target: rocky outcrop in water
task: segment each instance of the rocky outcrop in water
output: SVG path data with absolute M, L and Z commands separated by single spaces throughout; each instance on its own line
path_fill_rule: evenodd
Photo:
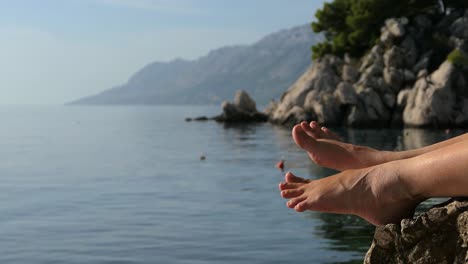
M 235 97 L 233 102 L 224 101 L 221 106 L 223 113 L 213 119 L 219 122 L 265 122 L 268 120 L 268 116 L 264 113 L 257 111 L 256 104 L 254 100 L 249 96 L 247 92 L 243 90 L 236 91 Z
M 388 264 L 399 263 L 417 263 L 421 264 L 438 263 L 468 263 L 468 199 L 455 199 L 431 209 L 419 216 L 413 219 L 403 219 L 400 224 L 389 224 L 381 227 L 377 227 L 372 244 L 365 258 L 364 263 L 384 263 Z
M 282 96 L 279 103 L 272 103 L 268 109 L 271 121 L 281 124 L 294 124 L 304 120 L 316 120 L 329 126 L 338 125 L 361 127 L 389 126 L 402 125 L 422 127 L 468 126 L 468 10 L 463 12 L 459 10 L 436 19 L 422 14 L 410 20 L 406 18 L 388 19 L 382 28 L 379 41 L 366 55 L 359 59 L 354 59 L 347 56 L 340 58 L 329 55 L 319 60 L 302 75 Z
M 210 118 L 204 116 L 195 118 L 186 118 L 186 121 L 201 121 L 214 120 L 220 122 L 230 123 L 245 122 L 264 122 L 268 121 L 268 115 L 264 113 L 257 110 L 255 101 L 251 98 L 247 92 L 243 90 L 238 90 L 235 95 L 234 101 L 232 102 L 224 101 L 221 106 L 223 112 L 220 115 Z

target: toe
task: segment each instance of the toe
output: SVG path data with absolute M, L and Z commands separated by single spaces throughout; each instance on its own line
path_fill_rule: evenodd
M 303 194 L 305 192 L 301 189 L 288 189 L 290 190 L 285 190 L 281 192 L 281 196 L 286 199 L 289 199 L 297 197 Z
M 294 198 L 290 200 L 287 202 L 287 206 L 290 208 L 295 208 L 296 205 L 304 201 L 305 199 L 306 201 L 306 197 L 304 196 L 300 196 L 295 198 Z
M 286 190 L 292 189 L 296 189 L 301 187 L 304 186 L 305 183 L 301 183 L 287 182 L 282 182 L 281 184 L 280 182 L 279 188 L 281 191 Z
M 302 128 L 307 135 L 315 139 L 318 139 L 319 137 L 320 136 L 316 133 L 316 129 L 313 129 L 308 123 L 304 122 L 302 122 L 301 125 Z
M 293 183 L 309 183 L 310 181 L 310 180 L 302 178 L 296 176 L 290 172 L 288 172 L 287 174 L 286 172 L 285 178 L 286 182 Z
M 294 209 L 296 210 L 294 211 L 301 212 L 305 212 L 303 211 L 307 210 L 307 200 L 305 200 L 295 205 Z

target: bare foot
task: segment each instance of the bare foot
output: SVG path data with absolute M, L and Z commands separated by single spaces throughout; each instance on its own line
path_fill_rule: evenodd
M 319 165 L 341 171 L 343 170 L 363 168 L 389 161 L 385 157 L 386 152 L 380 151 L 366 147 L 349 144 L 334 140 L 321 137 L 325 132 L 312 123 L 303 122 L 300 124 L 293 127 L 292 134 L 293 138 L 297 145 L 303 149 L 306 150 L 312 160 Z M 329 129 L 325 129 L 330 133 Z
M 382 225 L 390 223 L 398 223 L 402 218 L 412 217 L 414 210 L 418 204 L 425 200 L 410 193 L 409 188 L 399 177 L 398 169 L 391 163 L 381 165 L 363 169 L 346 171 L 332 176 L 317 180 L 312 181 L 300 178 L 289 173 L 285 175 L 286 182 L 280 183 L 279 187 L 283 198 L 289 199 L 287 206 L 295 209 L 298 213 L 307 210 L 345 214 L 351 214 L 358 215 L 374 225 Z

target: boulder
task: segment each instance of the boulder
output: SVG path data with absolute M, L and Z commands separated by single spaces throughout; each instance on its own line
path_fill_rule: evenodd
M 421 57 L 417 63 L 412 67 L 412 71 L 413 73 L 417 73 L 422 70 L 426 70 L 429 64 L 430 60 L 430 59 L 432 56 L 433 50 L 429 51 L 423 55 Z
M 362 91 L 358 93 L 359 96 L 362 100 L 364 104 L 365 108 L 369 114 L 369 120 L 376 121 L 374 120 L 384 121 L 384 122 L 389 119 L 390 115 L 389 111 L 385 107 L 383 102 L 379 95 L 372 89 L 371 88 L 367 88 Z
M 218 116 L 211 118 L 219 122 L 224 122 L 228 123 L 233 122 L 266 122 L 268 119 L 268 115 L 264 113 L 258 112 L 256 109 L 256 104 L 245 91 L 241 90 L 236 92 L 235 98 L 233 103 L 227 102 L 229 101 L 224 101 L 221 106 L 223 113 Z
M 454 21 L 450 27 L 450 34 L 453 36 L 457 38 L 464 39 L 468 39 L 468 18 L 466 17 L 460 17 Z
M 419 51 L 416 45 L 414 38 L 409 35 L 407 35 L 402 42 L 400 46 L 403 53 L 404 63 L 405 61 L 405 67 L 410 68 L 416 63 L 419 55 Z
M 339 104 L 344 105 L 353 105 L 357 104 L 357 94 L 352 85 L 346 82 L 341 82 L 337 87 L 334 93 L 335 98 L 337 99 Z
M 413 21 L 416 27 L 421 31 L 425 31 L 429 30 L 432 26 L 432 21 L 425 15 L 419 15 L 415 17 Z
M 347 118 L 347 125 L 355 127 L 377 127 L 386 126 L 391 117 L 390 111 L 385 107 L 384 103 L 380 97 L 375 91 L 370 88 L 365 88 L 357 92 L 359 100 L 358 104 L 354 105 L 350 108 L 350 112 Z
M 385 25 L 389 33 L 395 38 L 399 38 L 403 36 L 406 32 L 404 26 L 405 25 L 409 22 L 408 21 L 406 18 L 399 19 L 391 18 L 385 21 Z
M 396 68 L 400 68 L 404 66 L 405 59 L 404 52 L 400 48 L 396 46 L 393 46 L 385 52 L 384 56 L 384 60 L 385 66 L 389 68 L 391 67 Z
M 312 91 L 316 94 L 328 93 L 331 94 L 335 91 L 336 87 L 341 81 L 341 79 L 338 74 L 339 70 L 343 67 L 343 63 L 339 58 L 329 55 L 319 60 L 302 75 L 282 96 L 277 108 L 270 116 L 270 121 L 281 124 L 285 123 L 307 121 L 314 114 L 312 113 L 306 114 L 304 107 L 307 95 Z M 299 119 L 293 121 L 294 117 Z M 296 105 L 298 108 L 293 110 Z
M 310 120 L 312 119 L 311 114 L 306 112 L 302 107 L 297 106 L 293 106 L 285 115 L 283 115 L 281 120 L 279 120 L 279 123 L 283 125 L 291 126 L 305 120 Z
M 270 102 L 264 110 L 263 112 L 268 115 L 270 116 L 271 115 L 275 112 L 278 107 L 278 103 L 274 100 L 271 100 Z
M 308 94 L 304 107 L 308 112 L 314 113 L 317 121 L 322 124 L 335 125 L 339 124 L 341 120 L 341 116 L 340 105 L 338 101 L 332 94 L 324 93 L 320 94 L 314 91 Z
M 398 92 L 404 82 L 405 78 L 404 73 L 400 70 L 397 69 L 393 67 L 386 67 L 384 70 L 384 77 L 385 83 L 391 87 L 394 92 Z
M 243 90 L 240 90 L 236 92 L 234 100 L 234 105 L 240 110 L 247 112 L 257 112 L 256 105 L 255 101 L 249 96 L 247 92 Z
M 358 79 L 359 77 L 359 73 L 355 68 L 347 64 L 343 66 L 342 73 L 341 77 L 343 81 L 351 83 L 355 83 Z
M 383 226 L 377 227 L 374 236 L 373 243 L 365 256 L 364 264 L 379 263 L 393 264 L 400 263 L 417 263 L 421 264 L 438 263 L 451 263 L 460 264 L 468 262 L 468 203 L 467 199 L 457 198 L 436 206 L 415 218 L 402 220 L 399 224 L 390 224 Z
M 447 61 L 446 61 L 433 73 L 427 78 L 420 78 L 413 87 L 411 93 L 408 98 L 403 114 L 403 119 L 406 124 L 413 126 L 445 126 L 452 123 L 453 110 L 456 97 L 452 88 L 453 79 L 456 74 L 456 70 L 453 64 Z
M 405 69 L 403 71 L 404 80 L 405 82 L 409 82 L 411 83 L 415 81 L 416 79 L 416 77 L 412 71 Z

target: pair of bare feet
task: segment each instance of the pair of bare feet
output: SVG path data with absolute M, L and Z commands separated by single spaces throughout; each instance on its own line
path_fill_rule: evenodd
M 407 184 L 400 179 L 398 166 L 390 161 L 399 158 L 391 153 L 341 142 L 338 136 L 326 128 L 321 127 L 315 122 L 303 122 L 293 128 L 292 135 L 296 144 L 307 152 L 311 159 L 319 165 L 337 170 L 342 172 L 332 176 L 317 180 L 311 180 L 300 178 L 289 172 L 285 175 L 285 182 L 278 184 L 282 197 L 288 199 L 287 206 L 301 212 L 307 210 L 358 215 L 374 225 L 380 225 L 397 222 L 403 218 L 411 216 L 415 208 L 423 199 L 413 193 Z

